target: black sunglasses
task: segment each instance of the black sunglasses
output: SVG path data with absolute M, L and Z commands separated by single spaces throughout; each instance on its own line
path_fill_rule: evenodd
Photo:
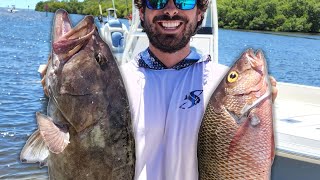
M 176 7 L 181 10 L 190 10 L 194 8 L 197 2 L 197 0 L 173 0 Z M 148 8 L 154 10 L 158 10 L 162 9 L 168 4 L 169 0 L 146 0 L 146 4 Z

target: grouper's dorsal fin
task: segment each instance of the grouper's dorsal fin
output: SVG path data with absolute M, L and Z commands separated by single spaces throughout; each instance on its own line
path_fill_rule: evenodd
M 51 118 L 38 112 L 37 111 L 36 115 L 40 133 L 43 139 L 49 150 L 53 153 L 58 154 L 62 152 L 65 149 L 69 142 L 69 133 L 62 129 L 56 126 L 51 119 Z
M 29 138 L 27 141 L 20 154 L 20 161 L 24 163 L 40 163 L 40 167 L 41 167 L 47 164 L 47 158 L 49 154 L 49 152 L 48 148 L 45 144 L 40 134 L 39 130 L 36 130 Z

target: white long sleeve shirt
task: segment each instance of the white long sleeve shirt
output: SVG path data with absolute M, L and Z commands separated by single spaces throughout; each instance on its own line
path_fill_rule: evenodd
M 121 67 L 123 77 L 125 82 L 131 108 L 132 122 L 135 140 L 136 156 L 135 179 L 138 180 L 198 180 L 197 151 L 197 144 L 198 132 L 205 107 L 211 94 L 226 72 L 227 67 L 213 62 L 208 55 L 202 57 L 193 50 L 180 67 L 169 69 L 158 67 L 162 65 L 150 55 L 148 49 L 138 55 L 137 58 Z

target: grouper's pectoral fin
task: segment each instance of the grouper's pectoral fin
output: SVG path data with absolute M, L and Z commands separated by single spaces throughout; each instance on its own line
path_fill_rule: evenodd
M 68 145 L 69 141 L 69 133 L 64 129 L 60 128 L 56 125 L 53 122 L 51 118 L 47 116 L 37 112 L 36 115 L 39 128 L 39 131 L 46 145 L 51 152 L 57 154 L 61 153 L 66 147 Z
M 36 130 L 29 138 L 27 141 L 20 154 L 20 161 L 24 163 L 40 163 L 40 167 L 47 165 L 47 158 L 49 154 L 49 152 L 48 148 L 45 144 L 43 140 L 39 130 Z

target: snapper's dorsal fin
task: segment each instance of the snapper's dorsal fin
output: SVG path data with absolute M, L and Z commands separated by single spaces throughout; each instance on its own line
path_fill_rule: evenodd
M 53 122 L 51 118 L 38 112 L 37 111 L 36 116 L 39 128 L 39 131 L 43 139 L 49 150 L 53 153 L 58 154 L 62 152 L 66 147 L 69 143 L 69 141 L 70 137 L 68 132 L 64 129 L 60 128 L 56 125 Z

